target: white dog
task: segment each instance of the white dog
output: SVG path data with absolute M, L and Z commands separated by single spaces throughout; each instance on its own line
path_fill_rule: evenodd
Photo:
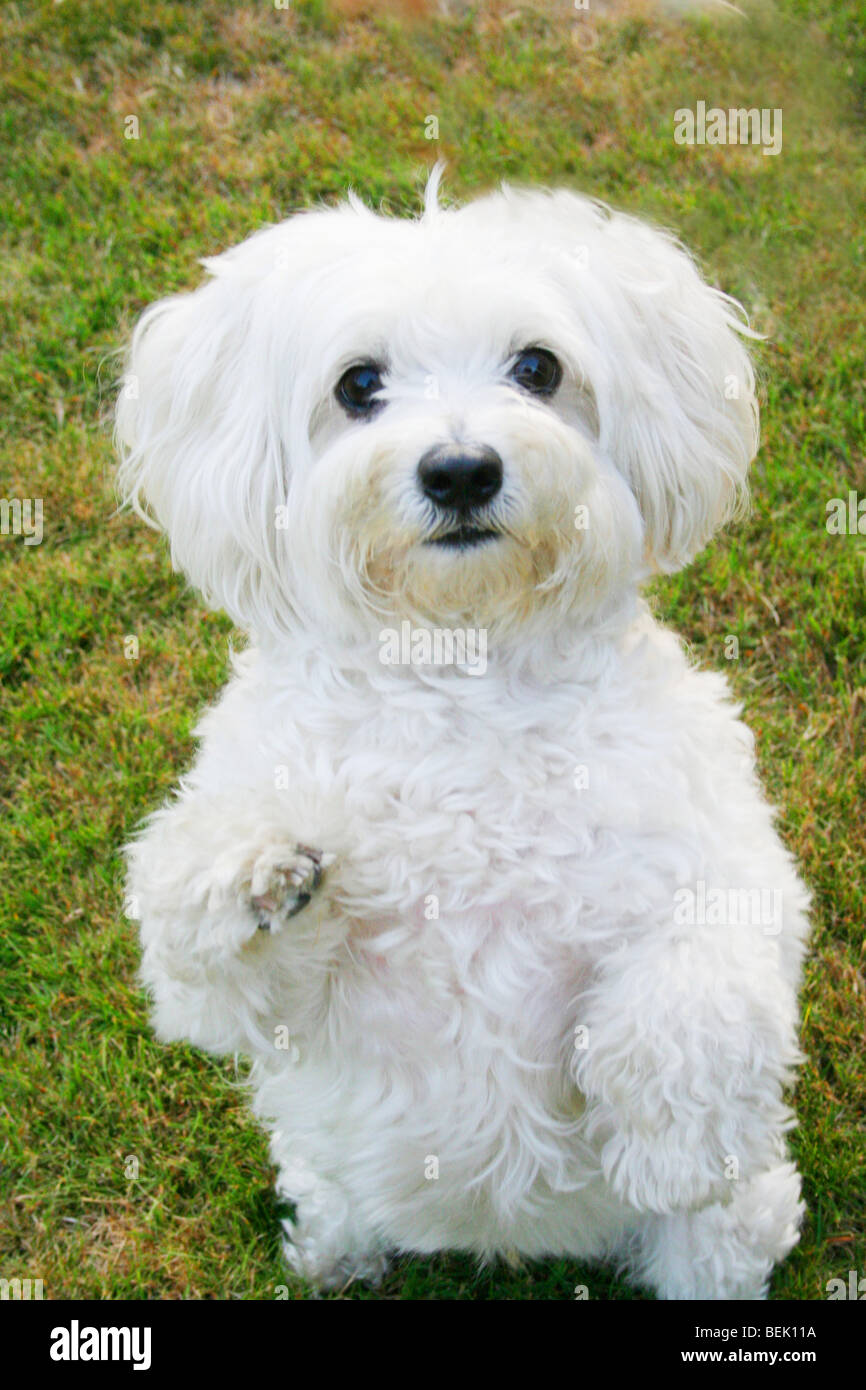
M 803 1206 L 783 1136 L 792 1121 L 782 1095 L 798 1060 L 798 992 L 808 901 L 756 779 L 751 739 L 719 675 L 694 671 L 677 639 L 654 622 L 638 593 L 649 574 L 681 568 L 741 502 L 758 435 L 754 383 L 736 303 L 705 284 L 687 254 L 669 236 L 572 193 L 505 190 L 453 211 L 439 206 L 434 174 L 419 220 L 379 216 L 357 202 L 302 213 L 210 261 L 206 285 L 152 306 L 136 330 L 118 413 L 121 494 L 168 533 L 174 565 L 251 636 L 228 688 L 199 724 L 200 753 L 179 791 L 130 848 L 129 890 L 159 1037 L 251 1057 L 255 1111 L 269 1127 L 280 1193 L 295 1204 L 285 1241 L 291 1268 L 320 1286 L 379 1277 L 392 1251 L 612 1258 L 665 1299 L 758 1298 L 797 1237 Z

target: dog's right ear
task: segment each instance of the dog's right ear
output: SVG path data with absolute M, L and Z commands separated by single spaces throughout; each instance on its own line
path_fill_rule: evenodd
M 283 397 L 275 402 L 268 382 L 268 317 L 261 312 L 262 284 L 232 273 L 216 276 L 196 291 L 163 300 L 146 310 L 134 332 L 117 404 L 115 437 L 120 456 L 118 487 L 122 500 L 166 532 L 170 540 L 172 560 L 213 606 L 224 608 L 241 626 L 249 626 L 257 610 L 274 612 L 268 594 L 278 577 L 274 510 L 285 498 L 288 471 L 282 441 L 289 437 L 275 410 L 288 408 Z

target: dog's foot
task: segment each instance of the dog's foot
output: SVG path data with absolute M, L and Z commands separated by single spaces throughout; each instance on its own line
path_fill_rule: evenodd
M 290 1271 L 317 1289 L 343 1290 L 356 1281 L 378 1285 L 384 1277 L 389 1266 L 389 1255 L 379 1236 L 360 1225 L 357 1207 L 340 1183 L 319 1176 L 306 1159 L 285 1150 L 286 1136 L 276 1132 L 272 1138 L 272 1153 L 279 1166 L 277 1192 L 281 1200 L 292 1208 L 292 1214 L 282 1219 L 284 1257 Z
M 668 1300 L 764 1300 L 774 1265 L 784 1259 L 797 1242 L 805 1208 L 800 1197 L 800 1180 L 793 1163 L 785 1162 L 751 1180 L 728 1184 L 734 1189 L 727 1204 L 718 1203 L 698 1211 L 684 1211 L 648 1219 L 630 1260 L 638 1278 L 652 1287 L 658 1297 Z
M 357 1281 L 378 1287 L 387 1273 L 390 1263 L 390 1256 L 384 1251 L 360 1251 L 335 1256 L 330 1250 L 319 1248 L 316 1241 L 292 1231 L 288 1223 L 283 1222 L 286 1233 L 283 1242 L 284 1258 L 291 1271 L 316 1289 L 329 1290 L 344 1290 Z
M 277 931 L 307 906 L 320 886 L 324 872 L 336 856 L 306 845 L 297 844 L 292 846 L 274 846 L 261 853 L 254 864 L 250 887 L 250 903 L 261 931 Z

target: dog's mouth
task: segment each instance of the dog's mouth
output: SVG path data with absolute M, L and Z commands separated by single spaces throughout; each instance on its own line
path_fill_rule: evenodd
M 501 533 L 497 529 L 467 525 L 463 524 L 452 528 L 428 539 L 425 543 L 442 548 L 462 550 L 473 548 L 500 537 Z

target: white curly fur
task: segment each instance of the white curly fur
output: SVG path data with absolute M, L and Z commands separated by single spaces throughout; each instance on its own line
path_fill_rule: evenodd
M 279 1189 L 298 1208 L 285 1244 L 292 1269 L 321 1285 L 381 1275 L 389 1251 L 559 1254 L 618 1261 L 665 1298 L 757 1298 L 796 1239 L 802 1211 L 797 1173 L 785 1156 L 785 1088 L 797 1062 L 797 997 L 808 901 L 756 780 L 752 743 L 720 675 L 694 671 L 676 638 L 655 624 L 638 593 L 649 573 L 683 566 L 741 502 L 758 435 L 754 382 L 736 304 L 706 285 L 685 252 L 667 235 L 570 193 L 505 190 L 455 210 L 439 207 L 434 182 L 419 220 L 380 217 L 358 203 L 300 214 L 208 262 L 205 286 L 151 307 L 136 330 L 118 412 L 122 495 L 169 533 L 174 563 L 252 638 L 221 698 L 199 724 L 200 753 L 176 795 L 129 848 L 129 889 L 159 1036 L 251 1056 L 255 1111 L 270 1128 Z M 495 447 L 504 462 L 503 488 L 488 508 L 499 538 L 462 551 L 425 544 L 439 522 L 416 477 L 421 454 L 448 439 Z M 474 679 L 458 666 L 382 665 L 379 632 L 401 623 L 486 630 L 487 671 Z M 681 923 L 675 894 L 698 885 L 781 893 L 782 920 Z M 364 358 L 385 364 L 384 406 L 371 420 L 348 419 L 333 395 L 342 371 Z M 544 346 L 564 364 L 564 382 L 551 400 L 527 395 L 508 376 L 509 362 L 526 345 Z

